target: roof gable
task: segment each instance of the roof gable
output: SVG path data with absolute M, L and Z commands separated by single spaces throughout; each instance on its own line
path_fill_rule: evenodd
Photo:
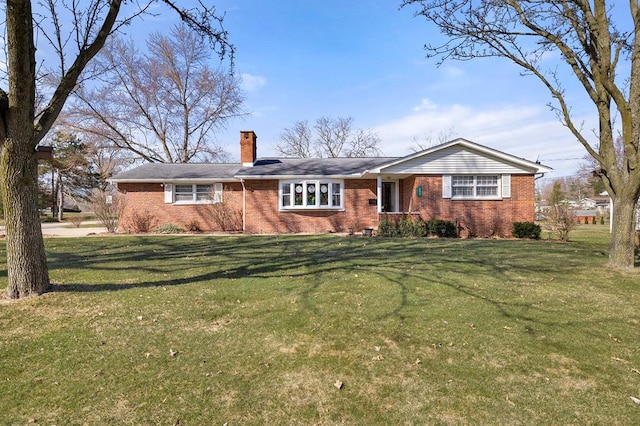
M 551 168 L 496 150 L 460 138 L 398 159 L 370 171 L 374 173 L 397 174 L 477 174 L 484 173 L 517 174 L 545 173 L 551 171 Z

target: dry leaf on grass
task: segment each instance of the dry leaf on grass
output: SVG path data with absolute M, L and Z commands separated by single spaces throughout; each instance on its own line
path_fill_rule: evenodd
M 343 385 L 343 382 L 339 380 L 337 380 L 334 384 L 334 386 L 338 389 L 342 389 Z

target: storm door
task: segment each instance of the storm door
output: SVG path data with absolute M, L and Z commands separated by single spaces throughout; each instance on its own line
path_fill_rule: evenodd
M 382 212 L 397 212 L 396 199 L 396 182 L 382 182 Z

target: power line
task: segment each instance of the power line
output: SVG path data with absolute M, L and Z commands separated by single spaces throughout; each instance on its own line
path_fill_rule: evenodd
M 544 162 L 561 161 L 580 160 L 584 160 L 584 157 L 577 157 L 575 158 L 569 158 L 551 159 L 542 159 L 538 161 Z

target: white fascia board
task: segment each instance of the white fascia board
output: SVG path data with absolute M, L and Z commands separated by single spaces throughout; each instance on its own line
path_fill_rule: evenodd
M 218 178 L 212 177 L 210 178 L 157 178 L 151 179 L 147 178 L 143 179 L 108 179 L 107 181 L 110 183 L 178 183 L 182 182 L 189 183 L 193 183 L 224 182 L 240 182 L 240 179 L 236 178 Z

